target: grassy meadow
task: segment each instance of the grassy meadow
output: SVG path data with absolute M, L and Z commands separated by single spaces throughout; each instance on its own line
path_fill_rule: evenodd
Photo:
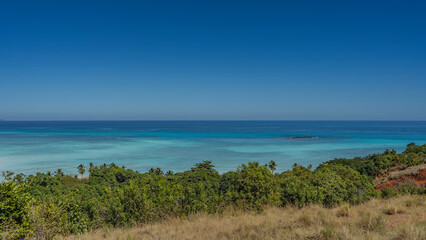
M 182 217 L 173 218 L 156 223 L 147 223 L 137 227 L 120 229 L 103 229 L 91 233 L 60 239 L 67 240 L 85 240 L 94 239 L 117 240 L 156 239 L 283 239 L 351 239 L 355 240 L 362 239 L 388 239 L 417 240 L 426 239 L 426 198 L 419 196 L 401 196 L 389 199 L 373 199 L 359 205 L 351 206 L 347 204 L 334 208 L 325 208 L 319 205 L 311 205 L 301 208 L 289 207 L 285 208 L 273 207 L 268 207 L 261 213 L 233 210 L 229 210 L 219 214 L 209 214 L 203 213 Z

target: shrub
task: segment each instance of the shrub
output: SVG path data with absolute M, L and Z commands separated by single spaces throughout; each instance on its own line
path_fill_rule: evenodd
M 288 176 L 290 177 L 285 177 L 281 179 L 281 201 L 283 206 L 290 204 L 298 207 L 302 207 L 309 204 L 314 203 L 322 203 L 324 197 L 323 193 L 308 180 L 295 176 Z
M 401 193 L 397 190 L 389 188 L 385 188 L 381 189 L 381 194 L 382 198 L 389 198 L 394 197 L 400 194 Z
M 277 180 L 274 176 L 266 166 L 262 166 L 257 162 L 251 162 L 247 165 L 243 164 L 236 172 L 234 182 L 232 185 L 231 190 L 234 200 L 240 202 L 246 208 L 259 210 L 263 209 L 263 204 L 279 205 L 279 184 Z
M 27 188 L 27 185 L 23 183 L 19 183 L 12 180 L 8 180 L 8 181 L 0 183 L 0 236 L 3 235 L 2 237 L 7 238 L 9 237 L 14 238 L 22 238 L 29 234 L 30 220 L 26 217 L 28 213 L 28 206 L 32 199 L 30 195 L 26 192 Z

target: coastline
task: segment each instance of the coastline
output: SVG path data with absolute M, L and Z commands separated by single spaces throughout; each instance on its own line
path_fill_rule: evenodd
M 27 236 L 39 236 L 80 235 L 86 232 L 110 227 L 131 227 L 137 224 L 155 224 L 175 218 L 190 218 L 202 214 L 211 217 L 216 214 L 234 210 L 254 214 L 267 213 L 269 208 L 275 208 L 284 213 L 289 209 L 294 209 L 294 213 L 300 212 L 313 206 L 319 206 L 323 209 L 343 209 L 338 218 L 350 216 L 357 221 L 368 221 L 366 226 L 370 226 L 372 219 L 379 221 L 382 230 L 385 226 L 383 214 L 375 212 L 373 218 L 369 216 L 356 218 L 347 210 L 348 206 L 361 206 L 371 201 L 384 201 L 411 194 L 410 204 L 416 206 L 425 206 L 426 185 L 412 185 L 413 181 L 425 181 L 424 166 L 426 162 L 426 145 L 417 145 L 411 142 L 402 153 L 392 150 L 353 159 L 340 158 L 325 162 L 315 168 L 294 164 L 291 170 L 277 172 L 277 163 L 270 161 L 265 163 L 253 162 L 242 164 L 235 170 L 220 174 L 210 160 L 200 162 L 185 171 L 179 172 L 164 171 L 160 168 L 152 168 L 145 172 L 141 173 L 125 167 L 120 167 L 113 163 L 100 165 L 90 164 L 88 170 L 84 164 L 80 164 L 77 169 L 82 176 L 66 175 L 59 170 L 54 173 L 39 173 L 30 176 L 8 174 L 5 181 L 0 183 L 0 193 L 7 197 L 0 200 L 6 209 L 12 209 L 1 216 L 8 221 L 0 222 L 0 236 L 7 239 L 23 238 Z M 372 179 L 382 175 L 390 169 L 402 172 L 389 172 L 390 180 L 403 179 L 396 186 L 379 188 L 374 186 Z M 388 208 L 384 214 L 390 215 L 403 213 L 399 209 Z M 84 175 L 86 171 L 90 171 L 90 178 Z

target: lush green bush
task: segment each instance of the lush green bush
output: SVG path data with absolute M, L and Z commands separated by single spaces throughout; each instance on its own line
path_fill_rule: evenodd
M 219 187 L 220 185 L 220 176 L 210 161 L 204 161 L 204 162 L 195 164 L 195 166 L 189 171 L 176 174 L 175 178 L 182 187 L 183 193 L 181 203 L 185 214 L 195 213 L 199 211 L 214 212 L 218 211 L 218 207 L 220 203 Z
M 382 198 L 389 198 L 394 197 L 400 194 L 400 191 L 394 189 L 388 188 L 385 188 L 381 189 L 381 194 Z
M 286 176 L 281 179 L 281 199 L 282 205 L 294 205 L 300 207 L 313 203 L 322 203 L 324 199 L 324 196 L 321 190 L 313 185 L 312 181 L 294 175 L 292 176 Z
M 228 196 L 231 196 L 233 202 L 235 202 L 246 208 L 251 209 L 261 210 L 264 204 L 279 205 L 279 184 L 278 180 L 265 165 L 261 165 L 257 162 L 251 162 L 247 165 L 243 164 L 240 168 L 238 168 L 230 184 L 231 187 L 227 193 Z
M 358 172 L 348 167 L 341 165 L 332 165 L 320 166 L 315 172 L 314 186 L 318 187 L 323 193 L 324 197 L 323 204 L 329 206 L 334 206 L 342 203 L 343 202 L 348 202 L 354 204 L 360 203 L 372 197 L 378 196 L 378 193 L 367 176 L 362 175 Z
M 12 179 L 8 179 L 8 181 L 0 183 L 0 225 L 1 227 L 0 236 L 5 239 L 12 238 L 22 238 L 29 234 L 30 221 L 27 217 L 29 207 L 30 209 L 31 196 L 27 192 L 27 184 L 14 181 Z
M 370 180 L 367 176 L 363 175 L 349 167 L 333 164 L 324 164 L 314 171 L 297 165 L 294 166 L 292 171 L 285 172 L 281 176 L 281 197 L 283 205 L 292 204 L 300 207 L 312 203 L 319 203 L 328 206 L 333 206 L 338 205 L 344 202 L 348 202 L 354 204 L 362 202 L 372 197 L 378 196 L 378 192 L 374 188 Z

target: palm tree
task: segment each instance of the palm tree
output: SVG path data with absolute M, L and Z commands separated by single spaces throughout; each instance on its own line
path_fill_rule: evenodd
M 268 166 L 272 173 L 276 170 L 276 166 L 277 166 L 275 162 L 272 160 L 271 160 L 269 164 L 268 165 Z
M 78 171 L 81 175 L 82 176 L 83 176 L 85 172 L 85 168 L 83 164 L 80 164 L 77 169 L 78 169 Z
M 14 175 L 14 172 L 7 171 L 3 171 L 2 174 L 3 178 L 6 180 L 11 180 L 13 175 Z
M 88 169 L 89 173 L 93 173 L 92 172 L 94 168 L 94 165 L 91 161 L 89 164 L 89 171 Z
M 62 169 L 59 168 L 56 172 L 56 176 L 63 176 L 64 174 L 62 170 Z
M 155 174 L 160 176 L 163 175 L 163 170 L 162 172 L 161 168 L 156 168 L 154 171 Z

